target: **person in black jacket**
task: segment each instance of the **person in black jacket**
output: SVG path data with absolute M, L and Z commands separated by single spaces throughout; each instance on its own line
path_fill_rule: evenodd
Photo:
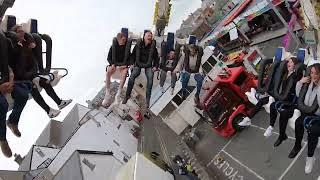
M 128 67 L 130 64 L 130 60 L 129 62 L 130 55 L 131 45 L 127 45 L 127 39 L 124 33 L 118 33 L 116 38 L 116 42 L 114 39 L 112 46 L 111 46 L 109 51 L 107 60 L 108 60 L 109 65 L 106 70 L 106 92 L 105 97 L 102 103 L 104 107 L 108 102 L 110 98 L 110 86 L 111 80 L 110 82 L 112 75 L 116 72 L 117 68 L 120 72 L 120 83 L 119 88 L 115 97 L 116 102 L 118 102 L 120 98 L 121 92 L 125 83 L 128 71 Z M 112 51 L 115 50 L 115 52 Z
M 296 84 L 300 79 L 302 75 L 295 72 L 295 66 L 298 62 L 298 60 L 294 57 L 292 57 L 286 60 L 288 61 L 287 65 L 287 70 L 281 85 L 282 89 L 285 89 L 287 86 L 290 78 L 294 78 L 294 82 L 290 88 L 290 92 L 286 98 L 283 102 L 286 104 L 282 111 L 279 112 L 280 115 L 279 120 L 279 134 L 278 138 L 274 144 L 274 148 L 275 147 L 279 146 L 282 142 L 288 138 L 286 134 L 286 129 L 288 122 L 289 118 L 291 118 L 294 112 L 294 108 L 295 90 Z M 270 125 L 267 129 L 263 135 L 267 137 L 271 136 L 277 117 L 278 112 L 275 106 L 278 101 L 276 98 L 276 101 L 271 104 L 270 109 Z
M 133 50 L 131 60 L 132 58 L 132 64 L 134 64 L 131 75 L 129 79 L 126 95 L 123 101 L 123 104 L 126 104 L 131 95 L 135 80 L 140 74 L 142 68 L 146 69 L 145 70 L 145 74 L 147 78 L 146 100 L 147 109 L 150 105 L 151 93 L 153 84 L 153 80 L 154 72 L 157 71 L 159 64 L 159 60 L 158 53 L 156 47 L 155 41 L 153 39 L 153 35 L 151 31 L 146 31 L 142 40 L 137 42 L 137 43 Z
M 1 39 L 0 41 L 1 45 L 0 52 L 0 56 L 1 60 L 0 65 L 0 143 L 1 149 L 3 153 L 6 157 L 12 157 L 12 152 L 8 144 L 6 137 L 6 123 L 9 128 L 17 137 L 22 136 L 18 129 L 18 123 L 22 112 L 27 102 L 29 93 L 31 88 L 31 82 L 29 81 L 23 82 L 25 81 L 14 81 L 13 76 L 9 76 L 8 57 L 7 39 L 2 32 L 0 32 Z M 5 96 L 10 94 L 14 100 L 13 108 L 7 122 L 6 121 L 9 105 Z M 17 76 L 22 75 L 21 73 Z
M 17 36 L 17 42 L 12 43 L 14 47 L 9 62 L 10 66 L 13 70 L 15 76 L 15 80 L 19 81 L 22 80 L 27 80 L 31 81 L 35 78 L 38 78 L 39 84 L 56 103 L 60 110 L 56 110 L 52 108 L 50 108 L 44 100 L 39 91 L 36 85 L 33 85 L 32 89 L 31 94 L 33 98 L 47 113 L 50 118 L 54 118 L 60 114 L 61 110 L 72 102 L 72 100 L 61 100 L 55 92 L 48 80 L 44 78 L 36 77 L 38 72 L 38 65 L 33 55 L 33 49 L 36 45 L 33 39 L 25 39 L 25 33 L 23 30 L 21 25 L 17 25 L 12 28 L 12 32 L 16 32 Z
M 175 57 L 175 52 L 172 48 L 168 53 L 166 61 L 165 60 L 164 64 L 160 65 L 160 70 L 161 68 L 160 75 L 160 88 L 162 92 L 164 92 L 164 88 L 163 87 L 166 79 L 167 73 L 169 70 L 171 74 L 171 94 L 173 94 L 175 86 L 177 79 L 177 72 L 179 71 L 175 70 L 175 69 L 178 63 L 178 61 Z
M 186 97 L 186 93 L 191 74 L 194 74 L 194 78 L 197 83 L 196 88 L 197 88 L 194 101 L 195 101 L 195 104 L 199 104 L 199 96 L 204 78 L 204 75 L 200 66 L 201 66 L 201 59 L 203 55 L 203 52 L 201 48 L 195 45 L 191 45 L 188 47 L 189 46 L 184 47 L 184 56 L 182 56 L 184 63 L 182 69 L 183 71 L 181 75 L 182 89 L 183 96 L 184 100 Z

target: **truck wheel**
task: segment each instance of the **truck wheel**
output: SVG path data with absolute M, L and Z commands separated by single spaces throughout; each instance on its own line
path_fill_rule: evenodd
M 232 124 L 233 128 L 237 131 L 242 131 L 245 127 L 237 125 L 244 119 L 245 116 L 241 114 L 240 114 L 236 116 L 235 117 L 232 122 Z

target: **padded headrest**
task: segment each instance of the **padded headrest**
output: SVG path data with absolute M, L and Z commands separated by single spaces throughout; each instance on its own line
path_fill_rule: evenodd
M 23 24 L 23 28 L 26 33 L 38 33 L 38 25 L 37 20 L 33 19 L 30 19 L 28 22 Z
M 174 33 L 170 33 L 170 31 L 167 36 L 167 50 L 175 49 L 174 48 L 174 42 L 175 38 L 174 37 Z
M 276 61 L 280 61 L 284 60 L 285 56 L 284 58 L 285 49 L 282 47 L 278 47 L 276 50 L 274 58 L 275 63 Z
M 10 31 L 12 28 L 13 27 L 16 25 L 16 17 L 11 15 L 6 15 L 3 19 L 0 25 L 1 30 L 5 32 Z
M 124 35 L 125 33 L 125 35 L 128 40 L 128 37 L 129 33 L 128 28 L 122 28 L 121 31 Z
M 306 50 L 307 49 L 301 48 L 297 51 L 297 58 L 299 62 L 303 63 L 305 61 L 306 57 Z
M 197 40 L 196 36 L 192 35 L 189 36 L 188 44 L 192 44 L 196 45 Z

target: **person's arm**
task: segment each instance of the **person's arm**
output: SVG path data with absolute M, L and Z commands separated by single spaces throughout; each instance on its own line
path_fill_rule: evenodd
M 296 85 L 296 90 L 295 88 L 296 92 L 296 96 L 299 96 L 299 94 L 303 84 L 301 81 L 298 81 Z
M 107 60 L 109 64 L 109 65 L 113 65 L 112 52 L 112 45 L 109 50 Z
M 132 52 L 130 56 L 129 63 L 129 65 L 131 65 L 135 64 L 136 58 L 136 51 L 137 45 L 134 46 L 136 47 L 134 47 Z
M 153 67 L 158 68 L 159 68 L 159 58 L 157 48 L 155 47 L 153 55 L 153 59 L 154 63 L 153 61 Z
M 182 71 L 183 67 L 184 60 L 185 58 L 185 54 L 182 52 L 176 67 L 174 70 L 174 71 L 178 72 Z

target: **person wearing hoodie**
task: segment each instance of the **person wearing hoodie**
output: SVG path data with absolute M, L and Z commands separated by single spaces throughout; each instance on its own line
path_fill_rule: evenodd
M 311 106 L 316 98 L 320 95 L 319 90 L 320 92 L 320 64 L 318 63 L 311 65 L 311 69 L 310 76 L 304 77 L 297 83 L 296 88 L 296 94 L 298 95 L 303 85 L 303 84 L 308 83 L 308 89 L 305 98 L 304 103 L 309 106 Z M 294 158 L 300 151 L 302 147 L 301 144 L 303 139 L 304 131 L 304 121 L 305 117 L 310 116 L 320 116 L 320 108 L 318 108 L 314 113 L 308 114 L 301 112 L 301 116 L 295 121 L 295 142 L 294 146 L 289 154 L 289 158 Z M 308 143 L 308 156 L 306 159 L 305 173 L 307 174 L 311 172 L 315 161 L 315 158 L 313 157 L 314 151 L 318 140 L 314 138 L 319 134 L 318 130 L 317 125 L 313 127 L 313 128 L 309 130 Z
M 105 97 L 102 103 L 103 107 L 104 106 L 109 102 L 110 96 L 110 88 L 111 78 L 114 73 L 118 70 L 120 71 L 120 83 L 115 99 L 116 102 L 119 102 L 121 93 L 128 73 L 128 67 L 130 64 L 129 57 L 130 59 L 130 53 L 131 47 L 127 46 L 127 39 L 124 33 L 118 33 L 116 39 L 111 46 L 109 51 L 107 60 L 108 60 L 109 65 L 106 69 L 106 92 Z
M 17 25 L 12 28 L 12 31 L 16 33 L 17 41 L 13 43 L 13 49 L 10 56 L 9 64 L 12 69 L 15 76 L 15 80 L 28 80 L 32 82 L 33 78 L 38 78 L 39 84 L 56 103 L 60 110 L 56 110 L 52 108 L 50 108 L 44 100 L 39 91 L 36 85 L 33 85 L 31 92 L 33 98 L 46 112 L 51 119 L 59 115 L 61 111 L 59 111 L 68 105 L 73 101 L 71 99 L 65 100 L 60 99 L 52 87 L 50 83 L 47 79 L 43 78 L 36 77 L 38 70 L 38 65 L 33 55 L 33 49 L 36 45 L 33 39 L 25 39 L 25 33 L 21 25 Z
M 146 104 L 148 109 L 150 105 L 151 93 L 153 84 L 153 80 L 154 72 L 158 70 L 159 63 L 159 59 L 157 50 L 155 42 L 153 39 L 153 35 L 151 31 L 146 31 L 144 35 L 142 40 L 138 40 L 138 41 L 133 50 L 131 58 L 133 66 L 131 75 L 128 82 L 128 86 L 127 88 L 126 95 L 122 103 L 126 104 L 131 95 L 132 90 L 134 86 L 135 80 L 140 74 L 141 73 L 141 69 L 144 69 L 147 80 L 146 97 Z

